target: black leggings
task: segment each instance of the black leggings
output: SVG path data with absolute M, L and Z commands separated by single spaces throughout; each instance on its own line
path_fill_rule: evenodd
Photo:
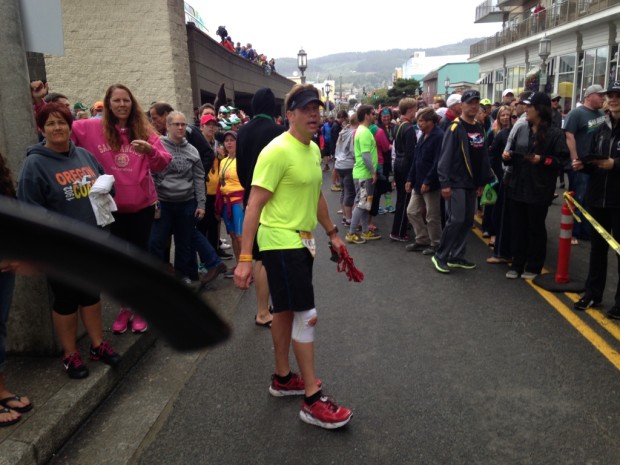
M 137 247 L 143 250 L 148 251 L 151 229 L 154 218 L 155 206 L 150 206 L 137 212 L 129 213 L 114 213 L 115 222 L 111 224 L 111 233 L 116 236 L 125 240 Z

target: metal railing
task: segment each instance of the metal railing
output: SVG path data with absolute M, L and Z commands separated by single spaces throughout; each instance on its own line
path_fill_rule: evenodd
M 486 0 L 476 7 L 475 23 L 476 22 L 490 14 L 495 13 L 507 14 L 507 11 L 503 9 L 497 5 L 497 0 Z
M 505 22 L 503 30 L 470 46 L 470 59 L 534 35 L 560 26 L 594 14 L 611 7 L 620 5 L 620 0 L 565 0 L 556 2 L 552 7 L 537 14 L 528 17 L 524 19 L 519 16 L 514 17 Z

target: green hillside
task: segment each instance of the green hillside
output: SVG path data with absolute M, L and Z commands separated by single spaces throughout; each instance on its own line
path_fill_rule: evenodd
M 469 54 L 470 45 L 480 40 L 479 38 L 471 38 L 455 44 L 444 45 L 440 47 L 424 49 L 397 49 L 377 51 L 340 53 L 308 60 L 308 67 L 306 74 L 308 81 L 322 82 L 327 79 L 335 80 L 338 87 L 342 78 L 343 89 L 354 88 L 384 88 L 390 85 L 395 68 L 401 67 L 415 51 L 424 51 L 429 56 Z M 276 68 L 278 73 L 287 76 L 292 76 L 294 72 L 298 72 L 296 58 L 281 58 L 276 60 Z

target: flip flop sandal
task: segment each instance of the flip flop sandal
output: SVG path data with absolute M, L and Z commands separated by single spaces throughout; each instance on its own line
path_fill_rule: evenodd
M 18 418 L 13 420 L 7 421 L 0 421 L 0 427 L 4 427 L 13 425 L 20 421 L 21 417 Z M 1 409 L 0 410 L 0 414 L 3 414 L 10 413 L 11 410 L 5 407 Z
M 272 323 L 272 321 L 264 322 L 266 323 L 261 323 L 257 321 L 256 320 L 256 316 L 258 315 L 255 315 L 255 321 L 255 325 L 269 329 L 271 329 Z
M 509 263 L 509 260 L 499 257 L 490 257 L 486 259 L 486 262 L 490 264 L 500 264 Z
M 17 395 L 11 396 L 0 400 L 0 405 L 11 410 L 15 411 L 19 413 L 25 413 L 29 411 L 33 408 L 32 402 L 27 405 L 20 407 L 14 407 L 7 405 L 11 402 L 22 402 L 21 397 Z M 7 413 L 5 412 L 0 412 L 1 413 Z

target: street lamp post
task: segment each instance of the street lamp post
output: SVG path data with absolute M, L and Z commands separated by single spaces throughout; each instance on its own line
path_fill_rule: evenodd
M 329 95 L 332 89 L 331 85 L 327 82 L 324 87 L 324 88 L 326 95 L 326 103 L 325 112 L 326 116 L 328 114 L 330 110 L 329 99 Z
M 307 68 L 307 53 L 301 48 L 298 53 L 297 58 L 298 69 L 300 70 L 301 74 L 301 83 L 304 84 L 306 83 L 306 78 L 304 74 Z
M 445 98 L 447 102 L 449 92 L 450 82 L 450 78 L 448 77 L 446 77 L 444 81 L 445 94 Z
M 546 61 L 550 55 L 551 45 L 551 40 L 546 35 L 539 41 L 539 56 L 542 60 L 540 72 L 539 76 L 539 92 L 545 92 L 547 81 L 546 65 Z

